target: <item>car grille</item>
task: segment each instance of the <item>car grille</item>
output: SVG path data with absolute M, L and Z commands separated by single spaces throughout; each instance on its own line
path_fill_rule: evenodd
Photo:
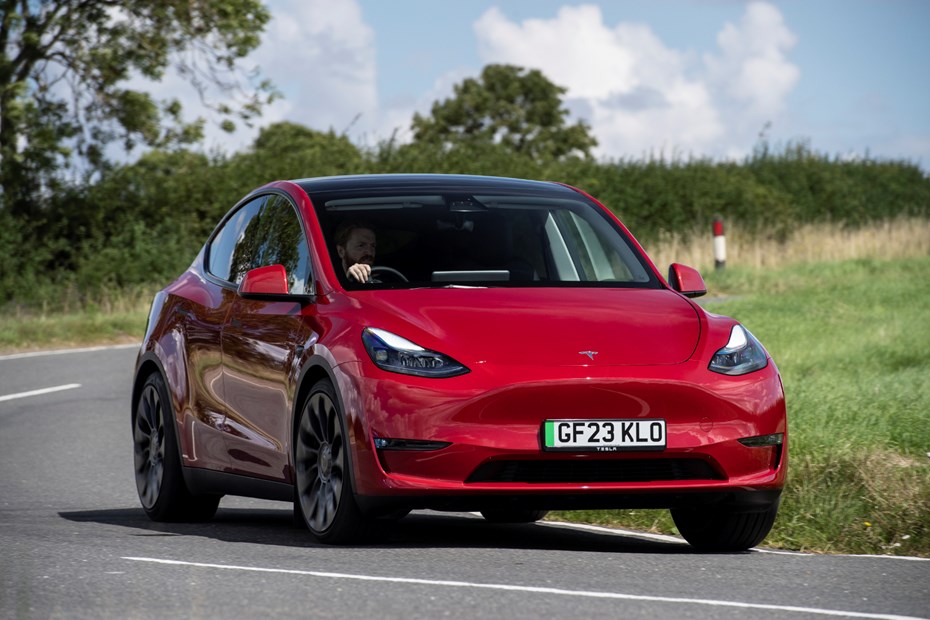
M 714 480 L 723 479 L 708 462 L 696 459 L 602 459 L 597 460 L 505 460 L 488 462 L 478 467 L 465 482 L 470 483 L 503 482 L 532 483 L 579 483 L 642 482 L 688 480 Z

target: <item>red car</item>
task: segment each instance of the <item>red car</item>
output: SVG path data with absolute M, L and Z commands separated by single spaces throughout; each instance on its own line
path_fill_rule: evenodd
M 760 543 L 773 525 L 786 475 L 787 447 L 785 400 L 778 370 L 761 344 L 736 320 L 706 312 L 691 299 L 706 293 L 697 271 L 674 263 L 664 279 L 626 228 L 606 208 L 582 191 L 562 184 L 489 177 L 442 175 L 367 175 L 274 182 L 252 192 L 227 213 L 187 271 L 156 295 L 135 371 L 132 406 L 136 482 L 145 513 L 158 521 L 210 519 L 224 493 L 294 502 L 296 515 L 320 542 L 341 543 L 358 539 L 374 521 L 396 519 L 413 509 L 480 511 L 491 522 L 532 522 L 554 509 L 669 508 L 683 537 L 700 550 L 741 550 Z

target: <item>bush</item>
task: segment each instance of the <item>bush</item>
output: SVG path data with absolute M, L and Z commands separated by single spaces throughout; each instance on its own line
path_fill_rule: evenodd
M 135 163 L 110 170 L 97 181 L 60 190 L 50 198 L 44 210 L 29 221 L 17 220 L 0 207 L 0 256 L 4 266 L 0 280 L 0 303 L 36 304 L 49 301 L 59 294 L 84 296 L 99 288 L 163 283 L 190 262 L 221 216 L 249 191 L 271 180 L 357 173 L 429 172 L 479 174 L 562 181 L 584 189 L 614 211 L 643 243 L 652 244 L 671 234 L 707 230 L 718 216 L 764 238 L 782 240 L 801 224 L 832 222 L 855 227 L 900 216 L 930 217 L 930 178 L 914 164 L 905 161 L 843 160 L 814 152 L 804 143 L 791 144 L 775 153 L 765 143 L 742 162 L 719 162 L 701 158 L 598 161 L 588 158 L 534 159 L 494 143 L 466 141 L 454 147 L 430 144 L 399 145 L 390 140 L 363 152 L 341 135 L 319 132 L 291 123 L 279 123 L 264 129 L 250 149 L 228 158 L 183 151 L 150 152 Z

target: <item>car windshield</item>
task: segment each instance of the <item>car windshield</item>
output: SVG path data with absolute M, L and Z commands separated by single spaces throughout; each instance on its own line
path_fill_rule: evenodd
M 445 194 L 340 195 L 312 196 L 328 245 L 333 265 L 343 284 L 349 289 L 477 286 L 568 287 L 588 286 L 638 288 L 656 288 L 660 285 L 646 262 L 623 232 L 601 209 L 580 194 L 577 199 L 528 195 L 488 194 L 449 195 Z M 377 249 L 372 251 L 373 283 L 358 284 L 345 275 L 352 258 L 344 261 L 346 240 L 356 228 L 364 230 Z

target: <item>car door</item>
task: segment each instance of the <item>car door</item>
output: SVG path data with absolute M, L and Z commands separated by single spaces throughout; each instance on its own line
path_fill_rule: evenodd
M 186 353 L 191 415 L 185 415 L 182 434 L 190 440 L 182 443 L 187 451 L 183 456 L 186 465 L 211 469 L 226 470 L 228 461 L 225 439 L 226 411 L 223 383 L 222 330 L 233 303 L 237 297 L 235 290 L 228 284 L 233 253 L 237 242 L 251 219 L 259 210 L 265 198 L 247 202 L 226 218 L 208 243 L 204 256 L 204 277 L 194 286 L 187 289 L 183 300 L 175 308 L 183 332 Z
M 305 343 L 307 322 L 313 322 L 313 308 L 296 301 L 267 301 L 237 297 L 232 305 L 222 332 L 224 377 L 223 381 L 227 415 L 225 428 L 229 471 L 285 481 L 289 480 L 291 420 L 298 365 L 302 351 L 298 346 L 298 336 Z M 239 282 L 249 269 L 278 264 L 284 265 L 291 294 L 310 293 L 311 281 L 309 245 L 295 209 L 286 197 L 275 194 L 269 196 L 258 216 L 252 220 L 236 251 L 234 281 Z

